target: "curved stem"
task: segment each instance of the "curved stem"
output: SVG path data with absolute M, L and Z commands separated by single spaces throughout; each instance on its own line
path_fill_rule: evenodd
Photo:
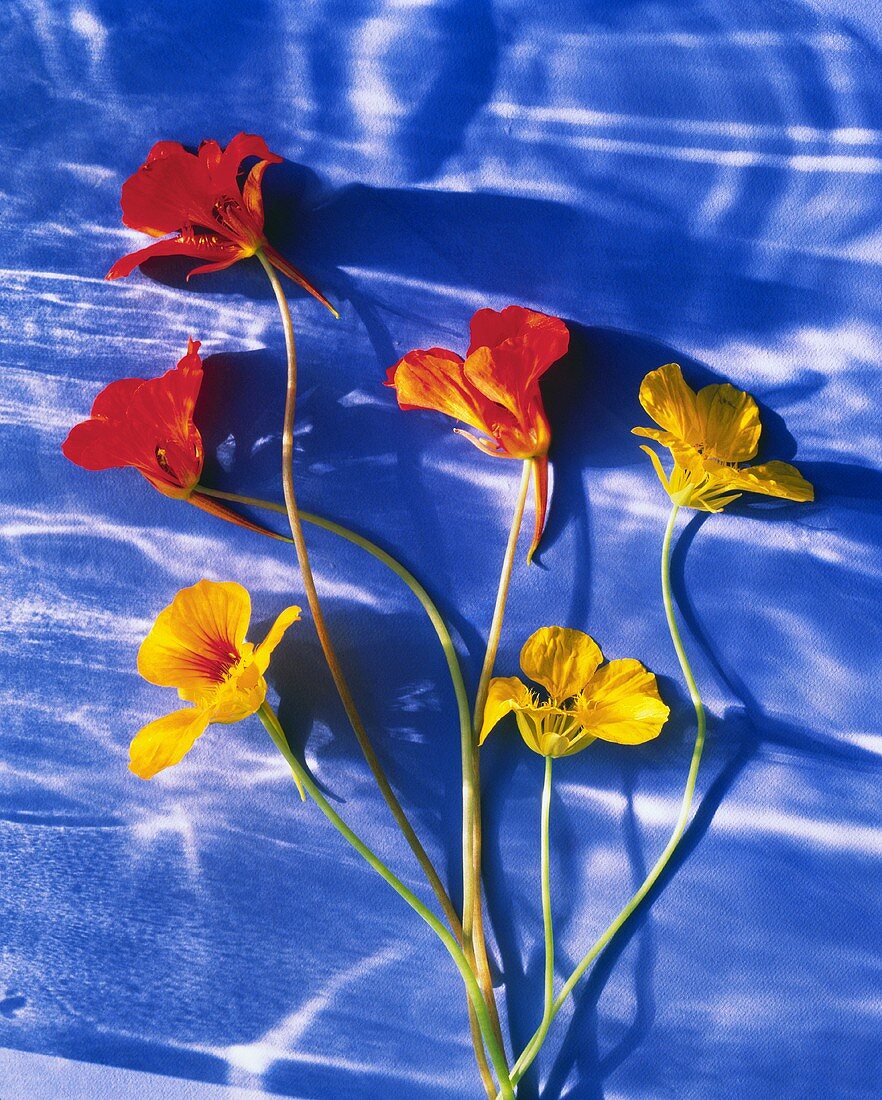
M 424 587 L 411 572 L 384 550 L 366 538 L 340 524 L 321 516 L 300 510 L 299 515 L 301 520 L 333 533 L 366 551 L 397 575 L 415 595 L 428 616 L 442 647 L 456 698 L 463 746 L 463 775 L 472 758 L 464 754 L 471 744 L 471 716 L 467 691 L 456 651 L 447 626 L 440 612 Z M 473 1009 L 470 1003 L 470 1025 L 475 1053 L 483 1083 L 490 1099 L 497 1094 L 484 1051 L 483 1044 Z M 287 514 L 285 506 L 260 499 L 200 486 L 200 491 L 207 495 L 253 507 Z M 482 989 L 486 1001 L 493 1002 L 492 983 L 486 985 L 482 980 Z M 455 923 L 450 924 L 456 935 L 462 942 L 462 930 L 457 916 L 454 912 Z M 471 963 L 475 960 L 470 945 L 466 943 L 466 953 Z M 464 782 L 464 804 L 467 795 Z
M 466 986 L 467 991 L 500 1083 L 500 1095 L 507 1100 L 514 1100 L 514 1093 L 509 1077 L 505 1055 L 497 1045 L 487 1007 L 473 973 L 457 940 L 438 918 L 405 885 L 387 866 L 345 823 L 327 801 L 318 787 L 290 749 L 284 732 L 273 710 L 265 701 L 257 712 L 270 736 L 300 782 L 325 816 L 371 867 L 397 892 L 437 935 L 453 959 Z
M 673 504 L 662 544 L 661 567 L 662 592 L 668 628 L 694 708 L 696 717 L 696 736 L 680 810 L 673 832 L 665 848 L 637 891 L 583 958 L 565 983 L 552 1006 L 552 1020 L 556 1015 L 583 974 L 642 902 L 662 873 L 676 850 L 689 822 L 706 732 L 706 716 L 702 700 L 688 661 L 676 621 L 670 582 L 670 551 L 679 505 Z M 511 1077 L 516 1085 L 536 1056 L 545 1037 L 538 1029 L 513 1067 Z
M 472 945 L 479 976 L 485 988 L 492 983 L 483 924 L 481 877 L 482 856 L 481 801 L 479 755 L 479 737 L 487 696 L 499 645 L 519 534 L 521 529 L 533 465 L 530 459 L 524 461 L 520 486 L 501 570 L 496 599 L 481 674 L 479 680 L 467 752 L 463 733 L 463 766 L 464 788 L 463 813 L 463 836 L 471 834 L 470 857 L 464 840 L 463 879 L 464 894 L 463 915 L 464 942 Z M 503 1042 L 495 1000 L 491 999 L 490 1007 L 499 1041 Z
M 277 275 L 267 259 L 259 249 L 256 254 L 266 273 L 274 292 L 280 312 L 284 330 L 287 356 L 287 384 L 282 436 L 282 479 L 286 511 L 301 572 L 306 596 L 316 631 L 339 696 L 365 759 L 391 812 L 422 868 L 452 928 L 459 925 L 456 911 L 436 870 L 398 801 L 372 745 L 356 707 L 325 624 L 313 576 L 296 501 L 293 474 L 293 433 L 296 398 L 297 367 L 293 326 L 289 307 Z

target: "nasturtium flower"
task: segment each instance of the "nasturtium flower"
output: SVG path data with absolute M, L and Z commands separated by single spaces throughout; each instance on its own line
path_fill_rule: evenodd
M 548 488 L 547 455 L 552 438 L 539 387 L 540 378 L 569 348 L 569 331 L 562 320 L 514 305 L 500 311 L 481 309 L 471 318 L 470 342 L 465 359 L 453 351 L 439 348 L 411 351 L 387 371 L 386 385 L 395 389 L 401 409 L 426 409 L 441 412 L 479 432 L 454 429 L 490 456 L 534 461 L 536 494 L 536 527 L 530 558 L 535 550 L 544 527 Z
M 480 733 L 480 744 L 505 715 L 514 712 L 521 736 L 529 748 L 542 756 L 561 757 L 580 751 L 597 739 L 624 744 L 640 744 L 658 736 L 670 712 L 659 695 L 656 677 L 635 659 L 615 659 L 604 665 L 601 650 L 588 634 L 574 629 L 553 626 L 540 628 L 525 642 L 519 658 L 524 675 L 542 686 L 547 697 L 542 697 L 516 677 L 498 677 L 491 680 Z
M 283 162 L 283 158 L 269 151 L 264 138 L 239 132 L 223 150 L 216 140 L 203 141 L 194 155 L 177 142 L 161 141 L 153 145 L 144 164 L 122 186 L 121 204 L 125 226 L 163 240 L 124 256 L 113 265 L 105 278 L 114 279 L 127 276 L 144 261 L 155 256 L 183 256 L 209 261 L 189 273 L 193 275 L 222 270 L 261 251 L 272 265 L 310 293 L 336 315 L 329 301 L 269 244 L 264 233 L 264 214 L 261 184 L 266 167 Z M 242 167 L 247 161 L 254 162 L 249 171 Z
M 792 465 L 778 461 L 744 467 L 757 453 L 761 430 L 758 406 L 751 396 L 727 383 L 708 385 L 696 393 L 685 381 L 679 364 L 671 363 L 652 371 L 644 378 L 639 391 L 640 403 L 660 429 L 639 427 L 632 429 L 634 434 L 655 440 L 667 447 L 675 461 L 670 475 L 666 474 L 658 455 L 648 446 L 641 447 L 649 456 L 665 490 L 676 504 L 703 511 L 719 512 L 746 491 L 801 502 L 814 500 L 813 488 Z
M 276 537 L 274 533 L 239 516 L 215 499 L 198 491 L 204 456 L 202 439 L 193 417 L 203 377 L 203 364 L 198 352 L 201 343 L 190 337 L 186 353 L 176 366 L 159 377 L 151 379 L 125 378 L 110 383 L 95 398 L 89 418 L 73 427 L 62 445 L 62 452 L 74 464 L 91 471 L 130 467 L 136 470 L 161 493 L 168 497 L 185 500 L 212 514 L 246 528 Z
M 300 608 L 291 605 L 280 614 L 261 643 L 256 646 L 246 640 L 251 612 L 250 593 L 238 583 L 203 580 L 178 592 L 171 604 L 160 613 L 138 652 L 138 672 L 149 682 L 160 686 L 177 688 L 180 698 L 191 705 L 147 724 L 136 735 L 130 745 L 130 769 L 144 780 L 179 762 L 211 723 L 231 724 L 256 713 L 266 699 L 267 685 L 264 677 L 272 654 L 290 625 L 300 617 Z

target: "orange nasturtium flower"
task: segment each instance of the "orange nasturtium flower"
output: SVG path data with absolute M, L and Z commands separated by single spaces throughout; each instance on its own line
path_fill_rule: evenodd
M 491 680 L 480 736 L 480 744 L 505 715 L 514 711 L 522 738 L 530 749 L 543 756 L 559 757 L 576 753 L 597 739 L 624 744 L 640 744 L 658 736 L 670 712 L 658 693 L 656 677 L 635 659 L 616 659 L 604 665 L 601 650 L 590 636 L 579 630 L 552 626 L 539 628 L 523 645 L 519 661 L 525 675 L 545 688 L 548 698 L 541 698 L 517 677 L 498 677 Z
M 547 506 L 548 478 L 548 451 L 552 437 L 539 386 L 540 377 L 569 349 L 569 331 L 562 320 L 514 305 L 499 311 L 484 308 L 475 313 L 470 324 L 470 343 L 465 360 L 453 351 L 437 348 L 411 351 L 388 370 L 386 384 L 395 389 L 401 409 L 426 409 L 441 412 L 468 425 L 480 434 L 454 429 L 480 449 L 491 456 L 533 461 L 536 495 L 536 525 L 528 560 L 532 558 L 542 534 Z
M 154 685 L 177 688 L 180 698 L 191 705 L 145 725 L 135 736 L 130 747 L 130 770 L 147 780 L 163 769 L 178 763 L 211 723 L 232 724 L 256 713 L 266 699 L 267 685 L 264 677 L 272 654 L 290 625 L 300 617 L 299 607 L 288 607 L 280 614 L 261 643 L 256 646 L 245 640 L 252 611 L 249 592 L 238 583 L 203 580 L 178 592 L 172 603 L 160 613 L 138 652 L 138 673 Z
M 176 366 L 159 377 L 151 379 L 123 378 L 110 383 L 95 398 L 89 419 L 74 426 L 62 445 L 62 453 L 77 466 L 93 471 L 126 467 L 134 468 L 165 496 L 185 500 L 214 515 L 252 530 L 277 537 L 274 533 L 241 517 L 198 489 L 204 458 L 202 438 L 192 418 L 204 374 L 199 351 L 200 343 L 190 338 L 186 354 Z
M 717 514 L 746 491 L 801 502 L 814 500 L 813 486 L 792 465 L 778 461 L 745 467 L 741 465 L 756 457 L 761 430 L 758 406 L 751 396 L 727 383 L 708 385 L 696 393 L 684 380 L 679 364 L 670 363 L 647 374 L 640 387 L 639 398 L 643 407 L 661 429 L 638 427 L 633 429 L 634 434 L 655 440 L 669 449 L 675 464 L 667 476 L 658 456 L 648 445 L 641 447 L 649 456 L 662 484 L 675 504 Z
M 264 215 L 261 182 L 268 165 L 281 163 L 283 158 L 269 151 L 264 138 L 239 132 L 223 150 L 216 140 L 203 141 L 194 155 L 177 142 L 161 141 L 153 145 L 144 164 L 123 184 L 121 202 L 124 225 L 162 240 L 120 258 L 105 276 L 110 280 L 126 276 L 150 257 L 179 255 L 209 261 L 191 271 L 190 275 L 222 270 L 261 251 L 272 265 L 292 279 L 337 315 L 330 302 L 269 244 L 264 233 Z M 242 164 L 257 159 L 247 173 Z

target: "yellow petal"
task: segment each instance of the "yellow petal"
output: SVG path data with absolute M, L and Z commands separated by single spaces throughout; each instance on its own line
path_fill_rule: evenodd
M 758 406 L 752 396 L 727 383 L 706 386 L 697 393 L 696 404 L 700 436 L 686 441 L 702 446 L 706 453 L 723 462 L 747 462 L 756 455 L 761 429 Z
M 602 661 L 602 655 L 598 646 L 586 633 L 573 629 L 553 626 L 539 628 L 526 642 L 521 650 L 520 661 L 523 672 L 531 679 L 545 687 L 551 697 L 558 704 L 582 691 Z
M 255 713 L 264 701 L 267 693 L 267 683 L 253 660 L 247 659 L 238 664 L 225 681 L 210 696 L 213 713 L 212 721 L 226 723 L 237 722 Z
M 813 486 L 805 480 L 796 468 L 784 462 L 774 461 L 765 464 L 738 470 L 726 470 L 725 476 L 729 485 L 735 489 L 801 502 L 813 501 L 814 497 Z
M 143 727 L 136 735 L 130 745 L 130 770 L 143 779 L 149 779 L 162 770 L 178 763 L 192 747 L 196 739 L 205 731 L 211 720 L 211 711 L 189 707 L 158 719 Z
M 241 657 L 251 652 L 244 641 L 250 617 L 250 597 L 246 589 L 237 583 L 202 580 L 193 586 L 179 591 L 172 603 L 159 614 L 153 627 L 142 644 L 138 656 L 138 670 L 145 679 L 158 685 L 177 687 L 181 698 L 195 702 L 212 691 Z
M 573 713 L 587 734 L 604 740 L 626 744 L 639 744 L 658 736 L 669 714 L 669 709 L 660 698 L 655 676 L 638 661 L 633 659 L 613 660 L 596 673 L 585 692 L 574 702 Z
M 685 382 L 679 365 L 671 362 L 647 374 L 640 385 L 639 399 L 646 412 L 667 432 L 681 440 L 697 444 L 700 424 L 696 408 L 696 394 Z
M 529 707 L 532 703 L 531 693 L 518 677 L 497 678 L 492 679 L 489 686 L 479 738 L 479 745 L 483 743 L 489 733 L 505 715 L 522 707 Z
M 271 627 L 265 638 L 255 649 L 253 655 L 253 661 L 261 674 L 266 672 L 273 652 L 280 642 L 284 634 L 291 625 L 300 618 L 301 610 L 298 606 L 290 606 L 281 612 Z

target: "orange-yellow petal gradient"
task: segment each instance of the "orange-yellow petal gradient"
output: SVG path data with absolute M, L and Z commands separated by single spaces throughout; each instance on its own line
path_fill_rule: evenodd
M 659 695 L 656 677 L 635 659 L 621 659 L 612 661 L 596 673 L 585 691 L 575 702 L 573 712 L 586 733 L 603 740 L 624 744 L 641 744 L 658 736 L 669 715 L 669 709 Z
M 250 655 L 251 647 L 244 641 L 250 619 L 251 603 L 247 590 L 238 583 L 203 581 L 179 591 L 170 605 L 162 611 L 141 646 L 138 656 L 138 670 L 145 679 L 160 686 L 176 687 L 182 699 L 195 702 L 213 690 L 242 656 Z
M 520 656 L 521 667 L 525 675 L 545 688 L 554 702 L 559 704 L 582 691 L 588 683 L 603 659 L 600 649 L 590 636 L 579 630 L 554 626 L 540 628 L 531 635 L 522 648 Z
M 150 779 L 160 771 L 176 764 L 189 752 L 198 737 L 205 731 L 211 720 L 211 712 L 205 709 L 188 707 L 153 721 L 142 728 L 135 736 L 130 745 L 130 770 L 142 779 Z

